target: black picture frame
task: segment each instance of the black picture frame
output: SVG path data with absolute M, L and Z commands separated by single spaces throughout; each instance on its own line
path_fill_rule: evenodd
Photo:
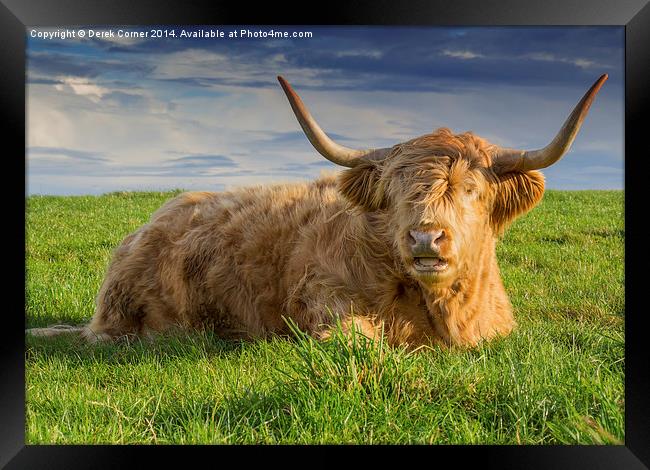
M 4 156 L 6 181 L 15 187 L 5 189 L 5 235 L 7 239 L 4 290 L 11 298 L 3 317 L 3 336 L 0 347 L 0 465 L 9 468 L 103 468 L 138 465 L 174 457 L 186 463 L 212 457 L 214 463 L 223 462 L 237 447 L 188 446 L 55 446 L 25 445 L 25 352 L 24 335 L 25 277 L 11 274 L 25 269 L 25 252 L 16 248 L 25 242 L 25 205 L 16 193 L 25 190 L 25 134 L 25 64 L 26 26 L 197 24 L 282 25 L 429 25 L 433 26 L 616 25 L 625 27 L 625 211 L 626 253 L 634 253 L 625 259 L 626 333 L 625 396 L 625 444 L 620 446 L 415 446 L 408 450 L 409 460 L 424 459 L 433 466 L 447 462 L 463 466 L 472 462 L 483 467 L 540 469 L 545 468 L 634 469 L 650 467 L 650 432 L 648 354 L 644 339 L 643 316 L 646 312 L 640 310 L 645 259 L 642 242 L 644 233 L 642 216 L 645 201 L 642 195 L 647 155 L 643 117 L 649 104 L 650 62 L 650 7 L 647 0 L 454 0 L 415 0 L 399 3 L 386 0 L 333 2 L 298 9 L 289 3 L 268 2 L 250 5 L 239 2 L 208 1 L 94 0 L 2 0 L 0 7 L 0 46 L 2 82 L 0 112 L 8 145 Z M 307 465 L 314 461 L 292 456 L 309 447 L 291 448 L 292 460 Z M 364 463 L 381 454 L 388 446 L 365 452 Z M 258 453 L 246 453 L 249 457 L 286 448 L 270 446 Z

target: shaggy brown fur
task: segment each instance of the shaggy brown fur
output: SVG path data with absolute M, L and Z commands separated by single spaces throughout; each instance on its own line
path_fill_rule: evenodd
M 353 320 L 366 336 L 375 336 L 382 328 L 390 344 L 406 344 L 411 347 L 432 343 L 470 345 L 494 336 L 508 334 L 514 325 L 511 306 L 501 280 L 495 254 L 497 237 L 513 219 L 532 208 L 543 196 L 544 180 L 538 171 L 497 175 L 490 168 L 494 147 L 470 133 L 455 135 L 445 128 L 395 146 L 385 161 L 364 163 L 337 176 L 323 177 L 311 183 L 253 187 L 224 193 L 188 192 L 168 202 L 153 215 L 150 222 L 126 238 L 116 250 L 97 299 L 97 312 L 82 333 L 90 341 L 132 334 L 145 336 L 178 327 L 185 329 L 209 328 L 226 338 L 256 338 L 289 333 L 284 317 L 292 319 L 300 328 L 318 337 L 326 337 L 337 315 L 347 327 Z M 444 228 L 446 235 L 440 251 L 450 264 L 443 274 L 424 274 L 416 272 L 408 245 L 409 229 Z
M 512 309 L 502 283 L 495 254 L 495 241 L 511 221 L 537 204 L 545 191 L 543 176 L 536 171 L 498 175 L 490 169 L 495 147 L 470 133 L 455 135 L 445 128 L 395 146 L 385 161 L 365 163 L 334 176 L 323 177 L 311 183 L 253 187 L 224 193 L 192 192 L 180 195 L 160 208 L 146 225 L 127 237 L 115 252 L 97 299 L 97 312 L 81 334 L 90 341 L 133 335 L 145 336 L 175 328 L 188 329 L 210 328 L 225 338 L 256 338 L 289 333 L 284 316 L 315 337 L 326 337 L 337 316 L 348 329 L 352 321 L 366 336 L 375 337 L 382 328 L 388 342 L 416 347 L 432 343 L 466 345 L 509 333 L 515 324 Z M 439 248 L 450 267 L 441 274 L 417 272 L 409 245 L 409 231 L 434 229 L 444 229 L 445 237 Z

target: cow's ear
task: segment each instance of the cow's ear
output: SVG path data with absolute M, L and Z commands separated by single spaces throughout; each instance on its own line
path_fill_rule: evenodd
M 491 217 L 491 222 L 495 233 L 500 234 L 506 229 L 513 220 L 519 216 L 524 214 L 534 207 L 542 198 L 544 191 L 544 177 L 542 173 L 538 171 L 529 171 L 525 172 L 510 172 L 502 175 L 498 175 L 495 185 L 495 197 Z
M 383 209 L 387 207 L 386 197 L 384 191 L 383 185 L 380 179 L 382 169 L 380 165 L 371 161 L 366 161 L 356 166 L 341 173 L 338 180 L 338 189 L 350 202 L 367 210 L 372 211 Z

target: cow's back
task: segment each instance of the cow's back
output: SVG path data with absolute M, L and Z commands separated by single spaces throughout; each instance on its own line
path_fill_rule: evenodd
M 252 187 L 223 193 L 195 192 L 183 193 L 165 204 L 153 215 L 150 222 L 125 239 L 115 253 L 97 300 L 97 311 L 90 326 L 110 334 L 125 327 L 136 334 L 164 330 L 171 326 L 212 328 L 224 337 L 256 337 L 287 329 L 282 317 L 283 304 L 293 281 L 287 277 L 287 265 L 303 231 L 312 223 L 319 223 L 346 207 L 336 190 L 334 177 L 329 176 L 310 183 Z

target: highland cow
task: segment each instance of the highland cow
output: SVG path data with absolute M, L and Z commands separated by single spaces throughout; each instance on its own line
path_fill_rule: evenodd
M 183 193 L 160 208 L 146 225 L 126 237 L 113 256 L 97 298 L 96 312 L 87 327 L 36 329 L 32 333 L 45 335 L 78 330 L 89 341 L 117 338 L 127 335 L 147 336 L 172 329 L 210 329 L 225 338 L 260 338 L 289 333 L 288 320 L 315 337 L 326 338 L 337 317 L 348 331 L 352 325 L 366 336 L 375 337 L 381 332 L 389 344 L 404 344 L 412 348 L 428 344 L 469 345 L 511 332 L 516 322 L 500 274 L 494 245 L 512 220 L 532 209 L 544 195 L 544 177 L 538 170 L 556 162 L 567 152 L 607 75 L 602 75 L 583 97 L 550 144 L 540 150 L 525 151 L 496 146 L 471 133 L 455 134 L 444 128 L 386 149 L 356 150 L 338 145 L 323 132 L 293 89 L 282 77 L 278 79 L 305 134 L 317 151 L 330 161 L 348 168 L 336 176 L 322 177 L 309 183 L 251 187 L 222 193 L 196 192 Z

